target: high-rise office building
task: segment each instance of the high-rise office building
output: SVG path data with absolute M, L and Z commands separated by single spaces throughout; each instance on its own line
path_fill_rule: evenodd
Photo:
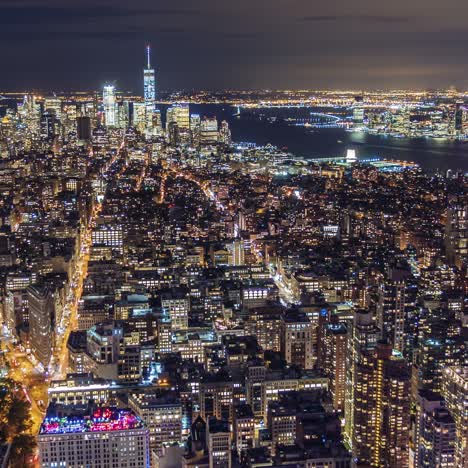
M 47 111 L 42 114 L 40 121 L 41 138 L 45 140 L 53 140 L 56 135 L 56 128 L 57 124 L 56 119 L 54 114 Z
M 386 466 L 396 468 L 407 467 L 409 463 L 409 402 L 410 378 L 408 366 L 401 354 L 385 343 L 375 343 L 380 331 L 373 324 L 372 314 L 358 311 L 349 338 L 349 358 L 346 384 L 345 419 L 346 438 L 352 449 L 353 456 L 362 463 L 374 466 Z
M 312 324 L 306 314 L 295 310 L 292 310 L 284 315 L 282 324 L 281 343 L 281 350 L 285 360 L 289 364 L 296 365 L 304 369 L 312 369 L 314 358 L 312 344 Z
M 217 143 L 219 135 L 218 134 L 218 122 L 216 117 L 208 118 L 209 117 L 204 117 L 201 122 L 200 132 L 201 144 L 213 144 Z
M 379 331 L 373 320 L 372 313 L 366 310 L 357 310 L 354 319 L 348 330 L 348 350 L 347 354 L 345 400 L 345 436 L 349 445 L 353 448 L 357 445 L 371 446 L 371 442 L 367 440 L 370 436 L 369 432 L 364 432 L 365 426 L 359 422 L 361 419 L 366 420 L 366 399 L 368 394 L 371 390 L 370 387 L 369 376 L 374 352 L 379 335 Z
M 190 124 L 191 140 L 192 146 L 197 147 L 199 147 L 200 143 L 201 119 L 199 114 L 191 114 L 190 117 Z
M 52 293 L 46 285 L 35 284 L 28 287 L 29 318 L 31 349 L 36 359 L 46 368 L 51 360 L 52 353 L 54 318 L 54 302 Z
M 322 349 L 323 362 L 321 364 L 325 372 L 329 379 L 329 387 L 335 410 L 340 411 L 344 411 L 346 371 L 347 335 L 347 329 L 345 323 L 327 323 L 324 328 L 322 343 L 321 349 Z
M 227 121 L 223 121 L 222 120 L 221 125 L 219 132 L 219 141 L 224 144 L 227 145 L 231 144 L 231 133 L 228 122 Z
M 232 243 L 228 245 L 228 250 L 230 253 L 229 265 L 236 266 L 241 266 L 245 264 L 245 254 L 244 243 L 242 239 L 235 239 Z
M 211 416 L 208 420 L 206 438 L 207 436 L 207 445 L 209 456 L 209 468 L 231 468 L 231 435 L 228 422 L 224 420 L 219 420 Z
M 77 118 L 77 136 L 78 140 L 84 141 L 88 141 L 91 140 L 92 134 L 91 118 L 87 116 L 82 116 Z
M 121 225 L 111 224 L 105 224 L 103 223 L 98 225 L 96 229 L 92 233 L 92 246 L 95 247 L 103 246 L 108 247 L 117 252 L 122 253 L 123 251 L 123 228 Z
M 166 118 L 166 124 L 172 122 L 176 123 L 180 130 L 190 130 L 190 110 L 188 104 L 175 104 L 167 109 Z
M 161 113 L 159 109 L 154 109 L 154 111 L 152 117 L 152 125 L 159 135 L 162 134 L 162 122 Z
M 190 130 L 191 126 L 189 104 L 176 104 L 167 109 L 166 118 L 166 128 L 169 138 L 171 144 L 175 146 L 182 144 L 190 143 Z
M 449 262 L 461 268 L 468 263 L 468 208 L 466 204 L 466 200 L 461 197 L 449 206 L 447 211 L 446 228 L 446 251 Z
M 375 399 L 376 403 L 375 412 L 372 417 L 376 422 L 376 444 L 373 449 L 372 458 L 374 466 L 385 466 L 395 468 L 403 468 L 409 466 L 409 441 L 410 419 L 410 403 L 409 399 L 410 387 L 410 377 L 409 366 L 399 351 L 392 350 L 391 346 L 379 343 L 376 350 L 375 381 Z
M 150 56 L 151 54 L 151 49 L 148 44 L 146 48 L 147 60 L 147 64 L 144 70 L 144 99 L 146 111 L 146 115 L 147 127 L 152 125 L 152 115 L 154 111 L 154 107 L 156 95 L 155 70 L 151 66 Z
M 161 305 L 163 310 L 167 311 L 171 320 L 172 330 L 187 329 L 188 327 L 188 319 L 190 308 L 190 297 L 185 289 L 174 289 L 161 295 Z
M 468 466 L 468 365 L 463 366 L 451 367 L 444 370 L 442 394 L 446 402 L 446 405 L 452 416 L 455 422 L 456 430 L 455 459 L 455 467 L 464 467 Z
M 56 96 L 52 96 L 50 97 L 46 97 L 44 101 L 44 111 L 53 114 L 57 120 L 62 120 L 62 101 L 58 98 Z
M 284 311 L 282 307 L 274 306 L 267 306 L 265 307 L 249 309 L 249 316 L 246 325 L 246 331 L 251 335 L 256 336 L 259 345 L 265 350 L 271 350 L 276 352 L 280 352 L 281 346 L 282 315 Z
M 378 293 L 377 318 L 377 324 L 381 332 L 381 337 L 391 343 L 393 347 L 401 352 L 403 351 L 404 341 L 405 307 L 406 306 L 405 297 L 406 284 L 405 281 L 387 281 L 380 286 Z
M 134 127 L 142 133 L 146 127 L 146 104 L 141 102 L 134 102 L 132 107 L 133 107 L 132 119 L 131 120 Z
M 86 352 L 84 356 L 84 368 L 86 372 L 92 372 L 96 377 L 130 383 L 136 382 L 141 378 L 143 365 L 141 349 L 139 343 L 140 339 L 134 327 L 123 321 L 107 321 L 94 326 L 87 331 L 86 342 Z
M 462 331 L 461 322 L 455 318 L 455 312 L 442 308 L 435 308 L 435 309 L 427 311 L 426 316 L 421 319 L 420 343 L 419 343 L 417 356 L 417 368 L 418 384 L 420 388 L 424 388 L 441 393 L 444 379 L 444 368 L 462 365 L 465 361 L 465 352 L 466 354 L 465 342 L 462 336 Z
M 445 402 L 440 394 L 427 390 L 421 390 L 418 394 L 416 405 L 416 420 L 414 437 L 415 455 L 415 467 L 420 468 L 430 468 L 455 467 L 455 454 L 456 430 L 455 423 L 449 411 L 445 406 Z
M 255 438 L 255 420 L 253 412 L 251 408 L 248 404 L 243 404 L 236 407 L 234 422 L 234 439 L 236 447 L 240 460 L 247 450 L 253 447 Z
M 103 91 L 103 101 L 104 115 L 105 123 L 106 127 L 113 127 L 117 126 L 118 121 L 117 116 L 117 108 L 115 91 L 115 87 L 111 85 L 105 85 Z
M 455 105 L 455 129 L 456 135 L 460 135 L 459 136 L 464 134 L 464 127 L 466 116 L 466 110 L 464 106 L 464 102 L 462 101 L 457 101 Z
M 118 113 L 119 127 L 123 129 L 127 129 L 131 124 L 131 118 L 132 104 L 130 101 L 126 100 L 121 103 L 118 107 Z
M 68 406 L 62 407 L 49 407 L 48 413 L 41 426 L 38 438 L 40 467 L 44 468 L 89 466 L 87 467 L 137 467 L 150 468 L 148 431 L 140 418 L 130 410 L 107 407 L 98 407 L 91 411 L 87 409 L 83 411 L 76 407 Z
M 150 448 L 156 451 L 159 455 L 162 454 L 163 448 L 175 444 L 180 443 L 182 439 L 182 405 L 179 399 L 173 395 L 154 392 L 146 393 L 134 393 L 129 395 L 129 403 L 130 407 L 144 422 L 149 431 L 150 443 Z

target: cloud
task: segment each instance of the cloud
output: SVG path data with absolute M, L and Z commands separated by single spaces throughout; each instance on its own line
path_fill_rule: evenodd
M 190 34 L 190 31 L 176 28 L 161 28 L 153 31 L 139 30 L 97 31 L 26 31 L 14 37 L 9 31 L 0 31 L 0 42 L 5 43 L 15 44 L 23 43 L 45 41 L 103 40 L 124 41 L 136 40 L 146 42 L 152 37 L 162 37 L 167 36 L 174 40 L 178 36 L 186 36 Z
M 130 15 L 144 14 L 144 11 L 125 9 L 98 7 L 85 8 L 69 7 L 17 7 L 11 6 L 9 7 L 0 7 L 0 24 L 11 25 L 17 25 L 38 24 L 62 22 L 76 22 L 111 17 L 124 17 Z
M 396 16 L 374 15 L 315 15 L 313 16 L 307 16 L 300 18 L 300 21 L 309 22 L 314 22 L 318 23 L 323 22 L 334 22 L 357 21 L 361 21 L 375 23 L 386 23 L 390 24 L 399 23 L 404 23 L 408 22 L 413 18 L 406 16 Z
M 172 16 L 177 17 L 198 15 L 200 11 L 193 9 L 152 9 L 124 8 L 108 6 L 81 7 L 79 6 L 61 7 L 41 6 L 25 6 L 4 6 L 0 7 L 0 24 L 9 26 L 16 25 L 75 23 L 80 22 L 92 21 L 110 18 L 123 18 L 139 16 Z
M 71 31 L 44 31 L 38 32 L 36 31 L 26 32 L 14 37 L 8 32 L 0 31 L 0 40 L 5 43 L 6 42 L 14 43 L 59 40 L 63 41 L 70 40 L 114 40 L 145 39 L 145 33 L 138 31 L 101 31 L 93 32 Z
M 244 32 L 246 33 L 238 32 L 224 32 L 220 34 L 222 37 L 230 39 L 255 39 L 261 37 L 262 35 L 261 33 L 253 32 Z

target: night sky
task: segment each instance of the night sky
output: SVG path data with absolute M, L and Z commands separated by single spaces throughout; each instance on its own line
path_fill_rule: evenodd
M 51 90 L 100 88 L 105 81 L 113 82 L 121 89 L 140 91 L 145 43 L 151 42 L 159 84 L 163 89 L 282 88 L 339 88 L 370 89 L 394 87 L 411 87 L 424 88 L 454 85 L 460 88 L 468 88 L 468 2 L 464 0 L 326 0 L 92 0 L 0 0 L 0 90 L 40 89 Z

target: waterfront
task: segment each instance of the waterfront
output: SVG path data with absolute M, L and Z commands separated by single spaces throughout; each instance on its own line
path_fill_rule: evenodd
M 238 108 L 221 104 L 190 104 L 190 113 L 198 113 L 202 116 L 216 116 L 218 121 L 227 120 L 229 122 L 234 142 L 251 142 L 261 146 L 270 143 L 291 153 L 306 158 L 324 158 L 344 156 L 348 148 L 355 148 L 359 159 L 365 159 L 373 157 L 410 161 L 415 162 L 428 172 L 443 171 L 450 169 L 468 172 L 468 142 L 454 141 L 446 139 L 424 138 L 398 138 L 385 135 L 377 135 L 359 131 L 349 132 L 341 128 L 325 128 L 317 129 L 288 125 L 280 120 L 274 123 L 253 115 L 251 111 L 242 110 L 240 117 L 236 116 Z M 316 111 L 345 116 L 346 112 L 344 108 L 331 109 L 315 108 L 301 108 L 297 111 L 305 115 L 311 111 Z M 265 113 L 270 116 L 277 112 L 280 117 L 285 111 L 280 108 L 269 108 Z M 159 107 L 164 122 L 168 105 L 160 103 Z M 265 110 L 256 108 L 257 113 L 261 113 Z M 8 104 L 14 104 L 13 99 Z
M 426 138 L 411 139 L 367 134 L 363 132 L 348 132 L 341 128 L 309 129 L 302 127 L 289 126 L 282 123 L 270 123 L 266 121 L 243 116 L 239 118 L 235 116 L 236 109 L 230 106 L 206 104 L 202 105 L 190 104 L 191 112 L 209 116 L 214 115 L 220 120 L 227 120 L 230 125 L 234 141 L 248 141 L 263 145 L 269 143 L 288 150 L 292 153 L 307 158 L 344 156 L 347 148 L 354 147 L 357 151 L 358 157 L 362 159 L 378 156 L 382 158 L 413 161 L 429 172 L 433 172 L 437 170 L 458 169 L 468 173 L 468 143 Z

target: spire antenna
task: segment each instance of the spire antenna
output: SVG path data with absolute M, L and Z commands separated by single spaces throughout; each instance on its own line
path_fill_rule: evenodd
M 148 44 L 146 48 L 147 54 L 147 68 L 149 69 L 151 68 L 150 61 L 150 45 Z

